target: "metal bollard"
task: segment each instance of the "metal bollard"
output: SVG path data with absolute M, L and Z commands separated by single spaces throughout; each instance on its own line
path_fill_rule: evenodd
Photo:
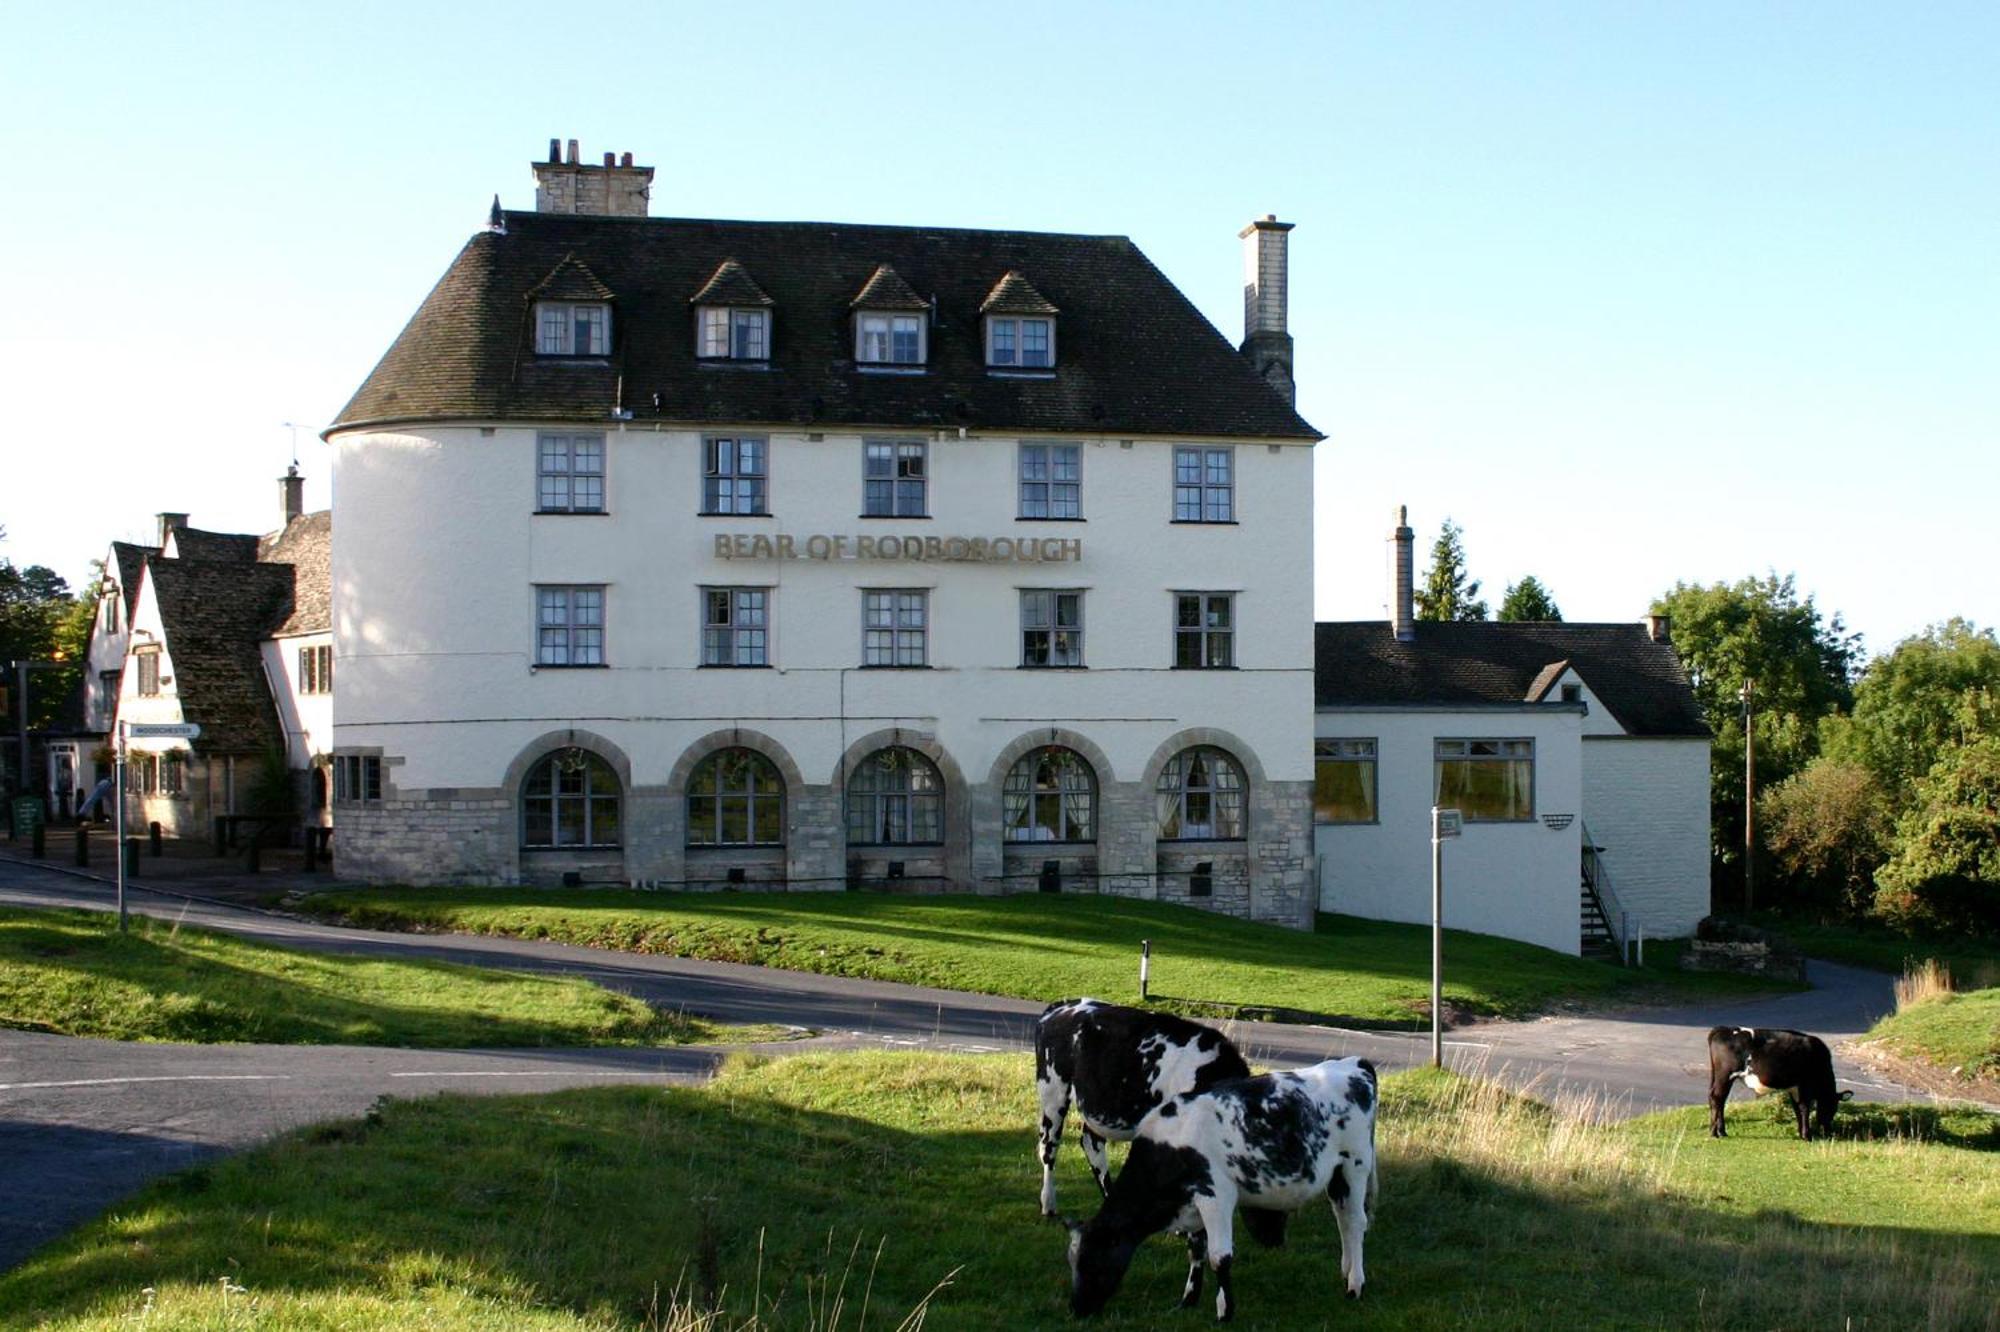
M 139 870 L 139 857 L 140 839 L 133 837 L 128 837 L 124 842 L 122 850 L 125 862 L 125 874 L 129 877 L 137 877 Z
M 89 827 L 80 823 L 74 830 L 74 866 L 81 868 L 87 868 L 89 864 Z
M 150 854 L 157 859 L 162 853 L 162 827 L 159 821 L 152 821 L 149 825 L 148 833 Z

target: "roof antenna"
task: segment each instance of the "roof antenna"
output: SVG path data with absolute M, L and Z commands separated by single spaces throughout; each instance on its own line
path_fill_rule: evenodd
M 297 432 L 300 427 L 297 423 L 286 421 L 280 425 L 290 431 L 291 445 L 291 466 L 295 473 L 298 465 Z

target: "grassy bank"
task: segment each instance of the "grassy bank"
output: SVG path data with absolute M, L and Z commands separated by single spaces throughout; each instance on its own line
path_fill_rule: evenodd
M 1037 1217 L 1029 1061 L 1023 1057 L 867 1055 L 734 1064 L 707 1089 L 601 1089 L 522 1098 L 442 1098 L 389 1104 L 369 1119 L 304 1131 L 268 1148 L 165 1181 L 0 1280 L 0 1325 L 58 1328 L 371 1327 L 582 1329 L 893 1328 L 929 1298 L 927 1328 L 1068 1327 L 1063 1234 Z M 1737 1107 L 1730 1140 L 1710 1142 L 1698 1107 L 1606 1129 L 1444 1074 L 1389 1078 L 1381 1107 L 1383 1178 L 1364 1301 L 1351 1307 L 1332 1294 L 1338 1239 L 1327 1208 L 1307 1209 L 1283 1251 L 1243 1250 L 1236 1269 L 1241 1321 L 1248 1327 L 1443 1328 L 1826 1327 L 1995 1329 L 2000 1319 L 1989 1295 L 2000 1276 L 2000 1140 L 1989 1117 L 1846 1107 L 1834 1140 L 1800 1145 L 1775 1106 Z M 1146 1245 L 1102 1327 L 1157 1328 L 1179 1292 L 1182 1247 L 1159 1238 Z M 1087 1211 L 1094 1195 L 1072 1136 L 1060 1166 L 1065 1205 Z M 688 1315 L 687 1306 L 723 1311 L 712 1325 Z M 1174 1325 L 1208 1326 L 1204 1311 Z
M 289 950 L 135 915 L 125 935 L 106 912 L 0 909 L 0 1026 L 123 1040 L 202 1042 L 332 1043 L 445 1047 L 678 1043 L 721 1038 L 708 1024 L 658 1012 L 639 1000 L 578 980 L 541 978 L 426 961 L 381 961 Z
M 1848 921 L 1827 921 L 1800 914 L 1761 912 L 1747 918 L 1754 925 L 1783 935 L 1808 956 L 1894 973 L 1929 958 L 1945 965 L 1966 985 L 2000 985 L 2000 939 L 1965 935 L 1941 936 L 1909 933 L 1878 924 Z
M 1906 1059 L 1918 1060 L 1957 1076 L 2000 1085 L 2000 988 L 1988 988 L 1927 997 L 1880 1021 L 1868 1034 L 1870 1040 L 1880 1040 L 1890 1052 Z
M 743 963 L 1042 1000 L 1084 994 L 1136 1002 L 1140 941 L 1152 941 L 1151 995 L 1156 1003 L 1194 1013 L 1284 1008 L 1358 1025 L 1407 1025 L 1427 1010 L 1430 960 L 1428 928 L 1324 915 L 1316 932 L 1302 933 L 1165 904 L 1095 896 L 933 897 L 875 894 L 685 894 L 603 890 L 459 889 L 370 889 L 319 894 L 305 900 L 304 911 L 374 928 L 444 930 L 550 940 L 610 949 Z M 1683 974 L 1666 965 L 1639 972 L 1488 936 L 1450 932 L 1446 942 L 1448 1006 L 1469 1015 L 1524 1016 L 1564 1002 L 1601 1003 L 1648 996 L 1750 992 L 1771 986 L 1748 978 Z M 1669 949 L 1656 947 L 1651 959 L 1670 964 Z

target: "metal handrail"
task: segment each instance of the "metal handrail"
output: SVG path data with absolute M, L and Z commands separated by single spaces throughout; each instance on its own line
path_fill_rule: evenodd
M 1596 845 L 1587 824 L 1582 824 L 1583 882 L 1596 900 L 1601 915 L 1618 949 L 1621 960 L 1630 963 L 1630 919 L 1612 885 L 1608 867 L 1601 853 L 1605 849 Z

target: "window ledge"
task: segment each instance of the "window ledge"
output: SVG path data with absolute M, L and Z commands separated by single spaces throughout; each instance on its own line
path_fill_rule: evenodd
M 1037 665 L 1024 663 L 1017 666 L 1018 670 L 1042 672 L 1077 672 L 1086 671 L 1091 668 L 1084 664 L 1070 665 Z
M 1020 380 L 1053 380 L 1057 377 L 1055 369 L 1025 369 L 989 366 L 987 372 L 989 378 Z
M 721 511 L 709 511 L 703 510 L 696 513 L 698 517 L 712 517 L 737 519 L 760 518 L 770 518 L 774 516 L 771 512 L 765 511 L 753 513 L 740 513 Z
M 540 854 L 590 854 L 623 850 L 622 844 L 617 843 L 607 844 L 597 843 L 595 844 L 553 845 L 522 845 L 518 848 L 523 855 Z
M 714 663 L 704 662 L 699 664 L 698 669 L 707 670 L 766 670 L 773 669 L 770 663 Z
M 1170 668 L 1176 671 L 1190 673 L 1219 672 L 1226 672 L 1235 671 L 1242 668 L 1234 665 L 1224 666 L 1181 666 L 1177 665 Z
M 609 368 L 611 358 L 604 356 L 581 356 L 556 353 L 536 353 L 535 359 L 539 363 L 561 365 Z
M 910 671 L 929 670 L 934 668 L 928 663 L 919 664 L 864 664 L 854 669 L 868 671 Z
M 855 367 L 858 373 L 897 376 L 921 376 L 927 373 L 927 366 L 919 364 L 875 363 L 857 363 Z
M 555 671 L 586 670 L 601 670 L 609 668 L 609 663 L 559 663 L 537 662 L 531 666 L 531 670 L 536 671 L 550 670 Z
M 697 367 L 706 370 L 716 370 L 766 372 L 773 367 L 768 359 L 759 359 L 724 357 L 709 357 L 697 359 Z
M 945 847 L 945 843 L 941 841 L 892 843 L 880 842 L 859 842 L 849 841 L 845 844 L 851 848 L 866 848 L 872 850 L 895 851 L 912 849 L 925 850 Z M 870 876 L 859 876 L 865 878 Z
M 914 520 L 929 521 L 934 516 L 927 514 L 870 514 L 864 513 L 857 515 L 858 519 L 866 521 L 901 520 Z
M 1089 521 L 1084 517 L 1080 516 L 1074 517 L 1035 517 L 1018 515 L 1015 521 L 1020 522 L 1076 523 L 1081 523 Z
M 532 511 L 535 516 L 587 516 L 606 517 L 611 516 L 608 510 L 600 508 L 596 509 L 556 508 L 538 508 Z
M 1168 838 L 1162 836 L 1156 838 L 1156 845 L 1184 850 L 1199 850 L 1204 848 L 1229 849 L 1239 849 L 1247 846 L 1248 839 L 1244 837 L 1228 838 L 1224 837 Z
M 1169 520 L 1171 525 L 1198 526 L 1230 526 L 1239 525 L 1239 520 L 1179 519 L 1179 518 Z

